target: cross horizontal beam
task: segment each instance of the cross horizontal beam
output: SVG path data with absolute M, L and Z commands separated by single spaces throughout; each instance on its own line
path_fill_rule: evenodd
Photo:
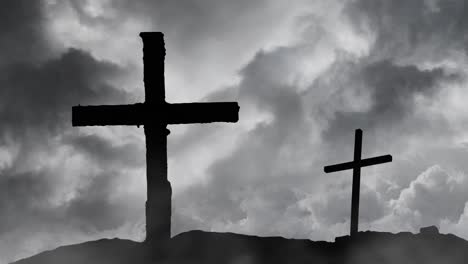
M 324 169 L 324 173 L 328 173 L 352 169 L 355 167 L 363 167 L 370 166 L 383 163 L 391 162 L 392 160 L 392 156 L 390 155 L 382 155 L 384 156 L 372 157 L 374 158 L 363 159 L 357 162 L 354 161 L 337 164 L 333 165 L 325 166 Z
M 239 105 L 235 102 L 214 102 L 212 103 L 187 103 L 171 104 L 167 103 L 162 105 L 140 103 L 129 105 L 111 105 L 89 106 L 74 106 L 72 109 L 72 126 L 121 125 L 175 124 L 203 123 L 220 122 L 237 122 L 239 118 L 238 114 L 239 110 Z

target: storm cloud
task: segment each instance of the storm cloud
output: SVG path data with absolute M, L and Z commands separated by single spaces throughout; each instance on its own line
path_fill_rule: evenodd
M 466 185 L 468 169 L 465 164 L 468 121 L 466 106 L 467 12 L 465 1 L 449 0 L 386 1 L 382 0 L 328 1 L 200 1 L 71 1 L 6 1 L 1 11 L 0 64 L 0 262 L 6 262 L 65 244 L 116 236 L 141 240 L 144 236 L 145 166 L 142 128 L 71 128 L 71 109 L 73 105 L 134 103 L 143 99 L 140 31 L 164 31 L 166 41 L 166 89 L 168 102 L 207 101 L 239 101 L 240 121 L 235 124 L 169 126 L 169 175 L 173 188 L 173 235 L 188 230 L 197 229 L 322 240 L 331 240 L 348 232 L 352 173 L 323 174 L 323 166 L 352 159 L 354 129 L 364 129 L 363 157 L 385 154 L 393 154 L 393 163 L 362 169 L 360 230 L 415 231 L 425 225 L 438 225 L 442 231 L 468 238 Z
M 48 39 L 47 22 L 43 5 L 26 1 L 7 1 L 2 9 L 2 27 L 6 26 L 1 41 L 2 62 L 0 66 L 0 190 L 1 240 L 0 254 L 3 262 L 17 258 L 41 248 L 75 241 L 68 236 L 79 230 L 87 233 L 117 228 L 127 221 L 131 215 L 141 213 L 142 208 L 131 206 L 132 196 L 123 199 L 110 196 L 125 173 L 125 168 L 138 168 L 143 165 L 143 153 L 136 143 L 117 144 L 99 135 L 89 135 L 71 130 L 71 106 L 79 104 L 91 104 L 129 101 L 131 97 L 124 91 L 113 87 L 112 80 L 118 76 L 125 75 L 126 69 L 118 65 L 94 58 L 89 52 L 75 48 L 59 49 Z M 48 232 L 58 233 L 57 240 L 51 243 L 41 235 Z

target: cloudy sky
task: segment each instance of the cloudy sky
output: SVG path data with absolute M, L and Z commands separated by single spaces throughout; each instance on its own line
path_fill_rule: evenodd
M 145 169 L 145 142 L 142 127 L 93 127 L 75 128 L 71 126 L 71 107 L 75 105 L 136 103 L 144 100 L 142 76 L 142 44 L 138 34 L 142 31 L 163 31 L 166 39 L 166 93 L 168 102 L 215 101 L 239 101 L 240 121 L 234 124 L 225 123 L 172 126 L 168 144 L 169 176 L 173 189 L 173 235 L 192 229 L 328 241 L 348 233 L 351 195 L 351 171 L 324 175 L 322 166 L 350 160 L 353 155 L 354 129 L 363 128 L 363 157 L 385 154 L 393 154 L 393 163 L 362 169 L 360 229 L 395 232 L 404 231 L 417 232 L 421 226 L 438 225 L 442 233 L 453 233 L 468 240 L 468 26 L 468 6 L 464 0 L 297 0 L 293 1 L 273 0 L 159 0 L 155 1 L 95 0 L 10 0 L 1 2 L 0 20 L 0 264 L 63 245 L 104 238 L 118 237 L 141 241 L 144 237 Z

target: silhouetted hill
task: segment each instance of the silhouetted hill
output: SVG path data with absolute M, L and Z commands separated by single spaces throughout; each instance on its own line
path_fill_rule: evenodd
M 352 263 L 361 264 L 370 263 L 374 264 L 397 263 L 422 263 L 426 264 L 439 263 L 468 263 L 468 242 L 456 236 L 439 234 L 436 228 L 428 228 L 418 235 L 406 232 L 396 234 L 375 232 L 360 232 L 357 238 L 352 239 L 348 236 L 337 238 L 335 242 L 316 242 L 308 240 L 288 239 L 277 237 L 260 237 L 226 233 L 217 233 L 197 231 L 192 231 L 180 234 L 174 237 L 163 254 L 158 252 L 153 248 L 146 247 L 143 243 L 139 243 L 127 240 L 107 239 L 62 247 L 16 262 L 18 264 L 46 264 L 64 263 L 68 264 L 81 263 L 93 264 L 124 263 L 225 263 L 233 264 L 276 263 Z

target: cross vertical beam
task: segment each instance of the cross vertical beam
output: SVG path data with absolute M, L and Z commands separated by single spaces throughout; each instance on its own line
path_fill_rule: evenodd
M 145 241 L 152 244 L 161 244 L 170 239 L 172 202 L 171 204 L 172 189 L 167 177 L 167 136 L 169 133 L 165 123 L 157 124 L 145 124 L 144 131 L 146 138 L 147 181 L 146 224 L 146 229 L 147 233 Z M 145 98 L 145 105 L 152 106 L 155 110 L 162 109 L 165 104 L 165 80 L 164 76 L 165 48 L 163 34 L 159 32 L 155 33 L 141 32 L 140 36 L 143 42 L 143 51 Z
M 353 170 L 352 189 L 351 210 L 350 233 L 351 237 L 355 237 L 358 233 L 359 211 L 360 185 L 361 171 L 361 167 L 370 166 L 383 163 L 390 162 L 392 161 L 392 155 L 386 155 L 364 159 L 361 159 L 362 147 L 362 135 L 363 133 L 361 129 L 356 129 L 355 134 L 354 157 L 353 161 L 333 165 L 325 166 L 323 172 L 328 173 L 346 170 L 351 169 Z
M 143 56 L 144 72 L 145 98 L 145 103 L 156 104 L 165 104 L 165 80 L 164 76 L 165 68 L 165 55 L 166 53 L 163 33 L 159 32 L 141 32 L 140 36 L 143 42 Z
M 356 235 L 358 231 L 359 205 L 360 193 L 360 181 L 361 175 L 360 177 L 361 167 L 359 166 L 354 166 L 353 169 L 352 190 L 351 213 L 351 217 L 350 232 L 351 236 Z M 354 164 L 359 164 L 361 160 L 362 142 L 362 130 L 358 128 L 355 132 L 354 160 Z
M 171 201 L 172 193 L 172 189 L 170 183 L 167 178 L 167 136 L 169 132 L 164 125 L 145 125 L 144 130 L 146 138 L 147 182 L 146 221 L 146 237 L 145 242 L 152 244 L 163 244 L 170 239 L 171 231 L 171 221 L 172 205 Z

